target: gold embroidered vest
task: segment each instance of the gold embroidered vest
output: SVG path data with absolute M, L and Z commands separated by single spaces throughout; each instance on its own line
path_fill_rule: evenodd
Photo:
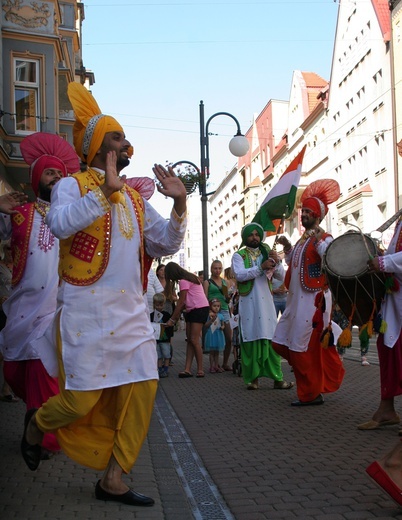
M 95 283 L 103 274 L 108 264 L 110 252 L 111 230 L 112 219 L 110 211 L 96 220 L 86 228 L 67 238 L 60 241 L 59 275 L 63 280 L 72 285 L 85 286 Z M 146 287 L 147 276 L 152 260 L 145 252 L 144 241 L 144 201 L 138 192 L 126 185 L 122 188 L 128 195 L 132 203 L 137 220 L 140 234 L 140 247 L 141 277 L 144 287 Z M 99 186 L 103 183 L 95 173 L 90 169 L 85 172 L 71 175 L 77 181 L 82 197 Z
M 28 254 L 30 236 L 31 236 L 35 210 L 34 203 L 27 203 L 14 209 L 15 213 L 11 216 L 12 230 L 12 238 L 11 242 L 13 261 L 12 286 L 14 286 L 20 282 L 24 273 Z
M 246 296 L 250 294 L 253 288 L 254 284 L 254 278 L 243 282 L 237 281 L 237 285 L 240 296 Z M 253 264 L 250 253 L 248 252 L 246 246 L 236 252 L 243 258 L 245 268 L 247 269 L 252 268 Z M 269 255 L 271 249 L 267 244 L 263 243 L 262 245 L 265 249 Z M 271 290 L 270 283 L 267 277 L 267 283 Z

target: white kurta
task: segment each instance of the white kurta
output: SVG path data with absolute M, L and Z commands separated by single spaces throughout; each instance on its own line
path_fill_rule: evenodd
M 285 259 L 289 267 L 292 261 L 292 272 L 286 307 L 277 325 L 273 340 L 275 342 L 286 346 L 291 350 L 298 352 L 302 352 L 307 351 L 310 338 L 312 331 L 312 319 L 316 310 L 314 303 L 317 292 L 305 290 L 302 286 L 300 280 L 302 266 L 301 261 L 303 255 L 303 251 L 309 241 L 304 242 L 298 242 L 293 249 Z M 324 329 L 329 324 L 332 302 L 331 293 L 327 290 L 325 294 L 326 302 L 326 311 L 324 314 Z M 322 257 L 330 243 L 333 241 L 333 237 L 328 237 L 324 240 L 320 240 L 317 245 L 317 252 Z M 340 329 L 336 327 L 338 334 Z
M 239 301 L 240 330 L 244 342 L 254 341 L 262 339 L 272 339 L 277 322 L 277 317 L 272 295 L 268 284 L 266 272 L 260 270 L 262 255 L 253 262 L 253 266 L 249 268 L 245 267 L 243 259 L 240 254 L 235 253 L 232 258 L 232 270 L 237 281 L 243 282 L 250 280 L 254 280 L 254 285 L 249 295 L 245 296 L 240 296 Z M 284 268 L 280 263 L 274 271 L 274 277 L 283 280 L 284 276 Z
M 25 269 L 21 281 L 13 288 L 9 297 L 2 307 L 7 317 L 7 324 L 0 334 L 0 348 L 6 361 L 16 361 L 41 358 L 45 362 L 31 343 L 42 336 L 52 320 L 55 313 L 58 282 L 58 276 L 57 272 L 59 253 L 59 244 L 57 238 L 51 250 L 45 251 L 39 247 L 39 233 L 43 217 L 35 210 Z M 10 215 L 0 215 L 0 239 L 8 239 L 11 235 L 12 229 Z
M 396 245 L 399 235 L 402 231 L 402 220 L 397 225 L 394 235 L 382 260 L 385 268 L 385 272 L 389 273 L 393 273 L 398 282 L 400 287 L 398 291 L 387 294 L 381 308 L 382 315 L 387 324 L 387 329 L 384 335 L 384 344 L 389 347 L 394 346 L 401 332 L 402 322 L 402 251 L 395 252 Z
M 129 197 L 125 193 L 126 205 L 130 210 L 134 227 L 134 236 L 129 240 L 122 235 L 119 226 L 117 204 L 111 205 L 111 242 L 109 262 L 102 277 L 90 286 L 75 286 L 62 281 L 58 293 L 58 310 L 60 314 L 60 328 L 63 348 L 62 353 L 67 389 L 83 391 L 118 386 L 129 383 L 158 378 L 155 340 L 142 287 L 139 256 L 140 240 L 138 224 Z M 64 178 L 52 190 L 52 204 L 47 221 L 53 233 L 60 239 L 66 238 L 85 228 L 106 213 L 93 191 L 81 198 L 78 185 L 74 178 Z M 154 257 L 170 255 L 178 250 L 183 239 L 186 227 L 186 219 L 180 219 L 173 211 L 169 221 L 161 217 L 145 200 L 144 233 L 147 253 Z M 54 337 L 48 336 L 54 349 Z M 55 365 L 46 367 L 54 373 Z

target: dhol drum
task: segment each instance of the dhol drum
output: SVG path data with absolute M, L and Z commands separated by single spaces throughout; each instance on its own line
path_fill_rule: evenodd
M 354 231 L 350 231 L 335 239 L 329 246 L 323 258 L 323 267 L 334 299 L 349 320 L 353 310 L 352 324 L 360 326 L 368 322 L 373 312 L 374 302 L 378 313 L 385 290 L 385 276 L 381 273 L 369 273 L 367 263 L 369 259 L 377 254 L 377 248 L 370 236 Z

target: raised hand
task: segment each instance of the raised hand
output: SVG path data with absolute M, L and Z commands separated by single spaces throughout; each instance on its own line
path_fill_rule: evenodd
M 158 181 L 157 188 L 160 193 L 166 196 L 174 199 L 174 207 L 177 214 L 182 215 L 186 209 L 186 197 L 187 195 L 185 187 L 182 181 L 175 175 L 174 170 L 170 167 L 167 169 L 161 165 L 154 164 L 153 171 Z
M 14 191 L 1 196 L 0 197 L 0 212 L 7 214 L 15 214 L 16 212 L 14 208 L 23 204 L 27 202 L 28 198 L 26 194 L 22 193 L 23 192 Z
M 107 199 L 114 193 L 122 189 L 123 188 L 126 177 L 125 175 L 121 176 L 118 175 L 116 163 L 117 163 L 117 155 L 115 151 L 109 151 L 107 154 L 106 160 L 105 179 L 105 183 L 100 187 Z

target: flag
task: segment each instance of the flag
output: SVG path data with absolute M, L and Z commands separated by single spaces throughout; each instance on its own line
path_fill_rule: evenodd
M 287 218 L 292 214 L 295 205 L 297 189 L 300 181 L 303 157 L 305 152 L 306 146 L 304 146 L 300 153 L 294 159 L 267 195 L 252 222 L 258 222 L 264 229 L 268 236 L 276 234 L 281 220 Z

